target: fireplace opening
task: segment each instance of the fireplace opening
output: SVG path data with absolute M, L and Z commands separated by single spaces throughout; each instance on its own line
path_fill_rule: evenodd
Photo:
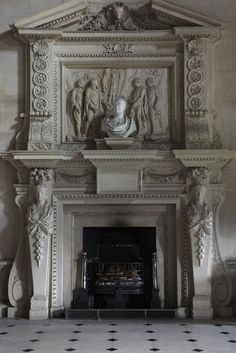
M 152 307 L 154 290 L 153 283 L 153 256 L 155 256 L 156 246 L 156 227 L 85 227 L 83 230 L 83 250 L 86 255 L 86 285 L 88 294 L 89 308 L 100 309 L 129 309 L 148 308 Z M 155 295 L 158 296 L 158 288 L 155 288 Z M 155 304 L 157 307 L 159 302 L 156 297 Z

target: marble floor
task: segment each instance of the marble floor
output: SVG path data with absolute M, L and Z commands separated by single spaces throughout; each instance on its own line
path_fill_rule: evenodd
M 210 322 L 183 321 L 169 320 L 155 320 L 151 321 L 137 320 L 104 320 L 100 321 L 88 320 L 71 320 L 55 319 L 47 321 L 37 321 L 0 319 L 0 353 L 40 352 L 47 353 L 71 352 L 90 353 L 107 353 L 111 352 L 124 353 L 149 353 L 153 352 L 174 353 L 188 353 L 192 352 L 215 353 L 236 353 L 236 323 Z

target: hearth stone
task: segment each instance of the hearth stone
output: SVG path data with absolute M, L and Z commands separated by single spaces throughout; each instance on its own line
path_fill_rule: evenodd
M 88 289 L 81 289 L 83 288 L 77 289 L 76 287 L 73 292 L 73 299 L 72 308 L 75 309 L 89 309 L 89 300 Z

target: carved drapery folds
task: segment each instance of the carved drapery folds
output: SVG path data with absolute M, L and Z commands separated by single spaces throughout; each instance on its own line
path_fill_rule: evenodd
M 30 318 L 48 318 L 48 283 L 49 261 L 49 252 L 51 239 L 50 239 L 53 232 L 53 210 L 48 201 L 49 188 L 51 180 L 50 171 L 46 169 L 38 169 L 36 168 L 31 171 L 31 203 L 28 209 L 27 218 L 27 229 L 30 247 L 31 265 L 33 284 L 33 295 L 31 299 Z
M 73 87 L 69 92 L 67 96 L 67 113 L 68 121 L 67 128 L 68 132 L 67 136 L 67 140 L 71 141 L 100 138 L 104 136 L 109 136 L 108 132 L 104 132 L 103 125 L 104 120 L 108 119 L 114 115 L 114 108 L 118 99 L 125 98 L 126 104 L 125 115 L 131 119 L 132 125 L 137 127 L 132 129 L 131 135 L 139 139 L 169 141 L 170 137 L 169 115 L 170 111 L 169 102 L 169 85 L 168 78 L 169 72 L 167 68 L 157 69 L 105 68 L 106 69 L 72 70 L 68 71 L 66 80 L 69 87 L 71 84 L 72 76 L 77 77 Z M 127 137 L 125 133 L 123 137 Z
M 212 247 L 213 225 L 213 216 L 212 209 L 210 204 L 207 186 L 209 186 L 209 172 L 207 168 L 200 167 L 196 168 L 190 168 L 188 178 L 189 190 L 188 194 L 189 200 L 187 207 L 187 221 L 192 252 L 193 289 L 194 294 L 193 299 L 193 317 L 196 318 L 212 317 L 213 313 L 212 304 L 210 279 L 212 271 Z
M 48 183 L 50 180 L 50 178 L 47 170 L 43 169 L 34 169 L 31 173 L 32 186 L 33 190 L 33 200 L 32 204 L 28 207 L 27 221 L 28 225 L 27 226 L 28 235 L 32 242 L 34 258 L 39 268 L 44 255 L 44 244 L 45 238 L 50 237 L 53 231 L 53 213 L 52 208 L 49 204 L 47 199 Z
M 208 199 L 207 192 L 207 188 L 203 181 L 209 179 L 209 171 L 205 168 L 192 168 L 189 173 L 191 178 L 192 185 L 191 186 L 191 191 L 190 200 L 188 204 L 188 209 L 187 213 L 188 219 L 188 224 L 193 249 L 194 247 L 194 252 L 192 256 L 196 257 L 199 266 L 202 266 L 204 260 L 206 255 L 207 244 L 212 236 L 213 230 L 213 214 Z
M 50 108 L 50 96 L 49 92 L 50 88 L 50 77 L 49 73 L 50 63 L 50 44 L 45 41 L 39 41 L 31 43 L 30 49 L 31 51 L 32 79 L 31 86 L 32 84 L 31 104 L 29 116 L 30 125 L 29 132 L 29 137 L 28 150 L 47 150 L 52 148 L 52 122 Z

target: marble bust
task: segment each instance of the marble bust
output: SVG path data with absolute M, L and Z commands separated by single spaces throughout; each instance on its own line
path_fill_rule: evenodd
M 104 133 L 105 132 L 108 137 L 115 138 L 127 138 L 137 130 L 135 122 L 133 119 L 129 118 L 125 115 L 126 106 L 126 102 L 124 98 L 120 97 L 115 102 L 113 107 L 114 111 L 113 115 L 106 117 L 102 120 L 101 129 Z

